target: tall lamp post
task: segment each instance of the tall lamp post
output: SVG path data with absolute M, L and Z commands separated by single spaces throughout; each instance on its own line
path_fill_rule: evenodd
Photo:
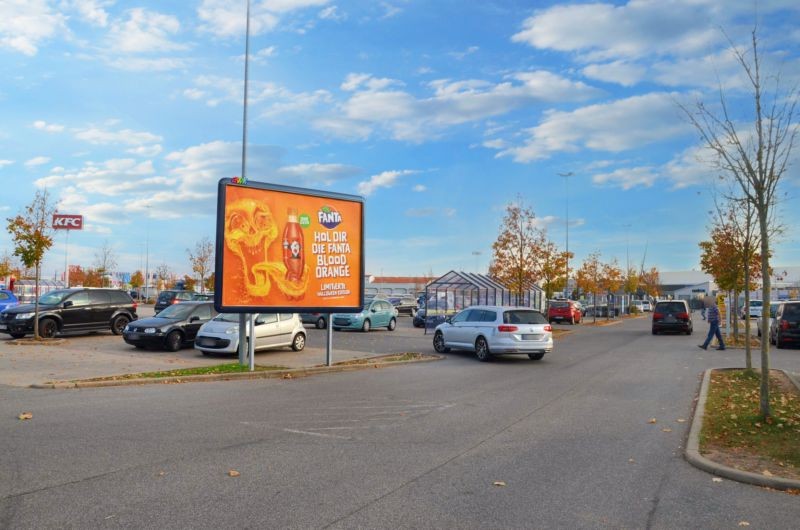
M 147 215 L 146 228 L 146 237 L 145 250 L 146 254 L 145 261 L 145 304 L 149 299 L 149 233 L 149 224 L 151 204 L 146 206 Z
M 566 231 L 566 271 L 565 292 L 565 296 L 569 299 L 569 226 L 569 185 L 568 187 L 569 178 L 575 174 L 571 172 L 557 174 L 565 179 L 566 191 L 566 221 L 565 225 Z

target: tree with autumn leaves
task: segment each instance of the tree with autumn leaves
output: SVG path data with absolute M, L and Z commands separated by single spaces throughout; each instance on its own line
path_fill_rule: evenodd
M 555 292 L 564 287 L 566 280 L 567 253 L 559 251 L 557 247 L 547 239 L 545 231 L 539 227 L 533 208 L 525 204 L 518 195 L 517 201 L 508 205 L 497 240 L 492 245 L 493 257 L 489 272 L 491 276 L 514 293 L 517 299 L 522 299 L 524 292 L 541 280 L 548 300 Z
M 50 198 L 47 189 L 41 191 L 37 191 L 32 202 L 24 208 L 22 213 L 12 218 L 7 219 L 7 228 L 14 244 L 14 255 L 18 257 L 26 267 L 33 267 L 35 272 L 34 330 L 34 338 L 40 341 L 38 321 L 39 305 L 38 305 L 41 270 L 41 264 L 47 250 L 52 246 L 53 242 L 51 221 L 56 209 Z
M 591 294 L 595 304 L 601 295 L 608 295 L 613 294 L 620 290 L 624 283 L 623 272 L 619 266 L 615 257 L 610 261 L 605 263 L 600 260 L 600 251 L 594 251 L 585 258 L 580 267 L 576 272 L 576 282 L 579 290 L 585 293 Z M 593 321 L 596 321 L 597 311 L 593 311 Z M 610 307 L 606 317 L 610 319 Z

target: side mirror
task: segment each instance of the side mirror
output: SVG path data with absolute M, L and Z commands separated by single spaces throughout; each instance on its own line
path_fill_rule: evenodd
M 72 307 L 74 304 L 74 302 L 70 300 L 68 300 L 63 303 L 63 307 L 66 308 Z
M 373 313 L 377 312 L 377 309 L 373 307 L 372 309 L 371 307 L 371 312 Z
M 191 316 L 189 321 L 190 323 L 195 322 L 200 320 L 200 317 L 196 315 L 192 316 Z
M 265 323 L 265 320 L 262 318 L 256 318 L 254 322 L 255 325 L 261 325 Z
M 445 317 L 444 318 L 444 322 L 445 322 L 449 324 L 451 323 L 452 316 L 447 316 Z

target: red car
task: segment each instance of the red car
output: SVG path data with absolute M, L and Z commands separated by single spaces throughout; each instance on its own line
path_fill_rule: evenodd
M 572 324 L 580 323 L 582 315 L 578 305 L 574 301 L 568 300 L 554 300 L 549 303 L 547 317 L 549 322 L 568 322 Z

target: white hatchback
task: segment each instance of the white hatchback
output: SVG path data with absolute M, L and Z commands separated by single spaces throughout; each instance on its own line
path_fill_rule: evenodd
M 255 351 L 285 347 L 290 347 L 295 351 L 303 351 L 306 340 L 306 331 L 297 313 L 262 313 L 255 315 L 255 333 L 256 339 L 254 347 Z M 194 343 L 194 348 L 201 351 L 204 355 L 219 354 L 235 354 L 238 350 L 239 328 L 239 314 L 221 313 L 201 327 L 197 333 Z
M 553 349 L 552 327 L 542 313 L 531 308 L 521 307 L 473 306 L 463 310 L 435 328 L 433 343 L 434 349 L 440 353 L 445 353 L 453 349 L 461 349 L 475 352 L 480 361 L 489 361 L 494 354 L 527 354 L 531 360 L 539 360 Z

